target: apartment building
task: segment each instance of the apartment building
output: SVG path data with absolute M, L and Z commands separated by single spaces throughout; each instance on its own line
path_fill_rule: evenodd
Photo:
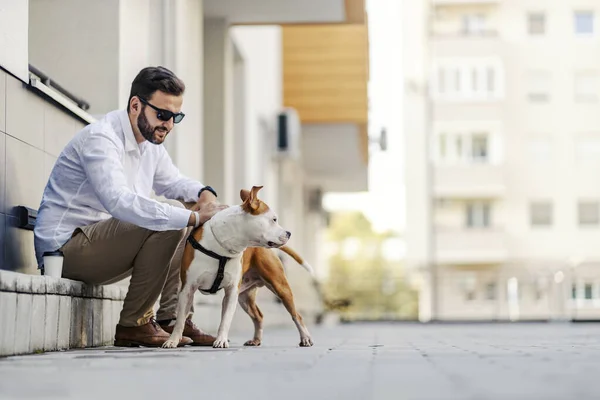
M 404 2 L 404 96 L 406 159 L 408 265 L 423 272 L 420 316 L 422 320 L 523 320 L 600 318 L 600 125 L 600 2 L 589 0 L 518 1 L 514 0 L 433 0 Z

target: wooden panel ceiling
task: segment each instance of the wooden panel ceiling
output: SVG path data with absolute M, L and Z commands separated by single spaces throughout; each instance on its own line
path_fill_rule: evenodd
M 366 124 L 368 119 L 367 81 L 369 72 L 368 41 L 368 30 L 365 24 L 338 24 L 334 25 L 282 26 L 283 60 L 283 85 L 285 106 L 296 108 L 303 123 L 351 123 Z

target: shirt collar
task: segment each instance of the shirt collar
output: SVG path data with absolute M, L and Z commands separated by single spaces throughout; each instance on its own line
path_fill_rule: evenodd
M 128 114 L 126 110 L 119 110 L 119 117 L 121 125 L 125 139 L 125 149 L 127 152 L 134 151 L 138 151 L 140 150 L 132 129 L 131 123 L 129 119 Z

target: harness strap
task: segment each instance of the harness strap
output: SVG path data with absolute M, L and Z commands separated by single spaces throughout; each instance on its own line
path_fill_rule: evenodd
M 218 271 L 214 281 L 210 289 L 205 291 L 209 293 L 213 294 L 217 293 L 224 277 L 224 273 L 225 265 L 231 258 L 222 256 L 201 246 L 193 237 L 190 233 L 187 239 L 193 248 L 219 261 Z

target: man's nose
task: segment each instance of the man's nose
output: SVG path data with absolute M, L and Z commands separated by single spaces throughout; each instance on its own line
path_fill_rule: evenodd
M 163 122 L 162 126 L 168 131 L 170 132 L 173 129 L 174 125 L 173 118 L 172 118 L 167 121 Z

